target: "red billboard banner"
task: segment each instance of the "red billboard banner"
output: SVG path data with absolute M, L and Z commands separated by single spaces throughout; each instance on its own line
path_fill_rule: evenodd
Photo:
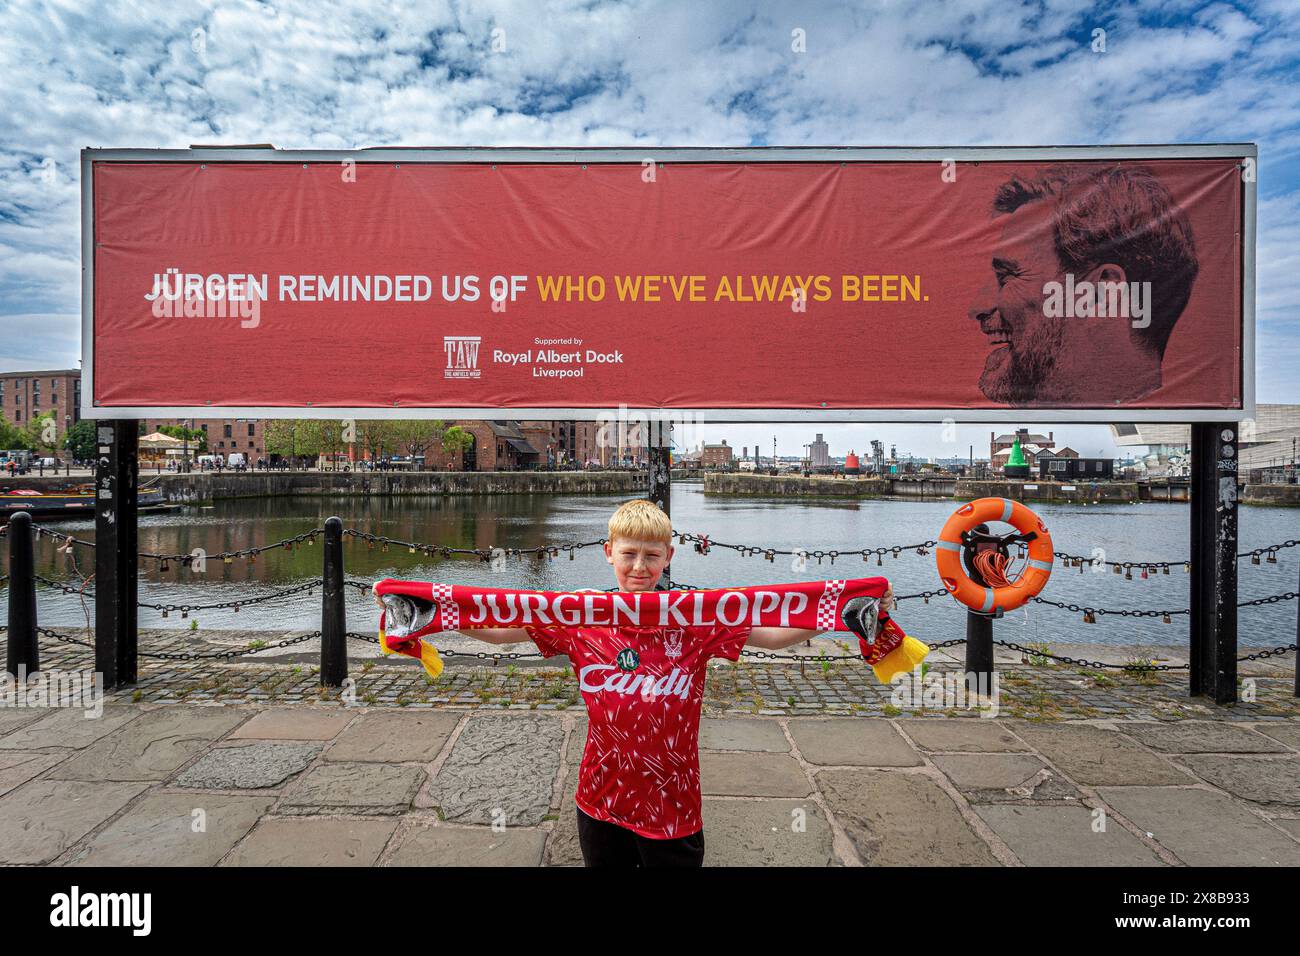
M 85 151 L 87 258 L 84 414 L 94 418 L 211 413 L 275 416 L 493 417 L 497 410 L 538 409 L 548 417 L 581 417 L 610 408 L 705 411 L 718 420 L 902 420 L 921 417 L 995 421 L 1035 408 L 1038 420 L 1228 420 L 1253 411 L 1253 147 L 1154 147 L 1147 150 L 993 150 L 661 151 L 633 161 L 628 151 L 365 151 L 341 153 Z

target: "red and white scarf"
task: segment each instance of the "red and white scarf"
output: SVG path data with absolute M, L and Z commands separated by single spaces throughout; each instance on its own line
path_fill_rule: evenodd
M 882 598 L 889 586 L 886 578 L 875 577 L 700 590 L 627 592 L 577 591 L 532 591 L 387 579 L 374 584 L 374 592 L 381 600 L 384 594 L 404 595 L 432 603 L 436 607 L 429 623 L 409 633 L 388 637 L 383 616 L 380 621 L 380 644 L 385 653 L 397 652 L 420 659 L 433 676 L 442 669 L 435 650 L 419 641 L 420 636 L 446 631 L 533 625 L 640 627 L 708 625 L 799 628 L 830 632 L 851 630 L 843 621 L 844 606 L 856 597 Z M 899 670 L 910 670 L 929 650 L 909 636 L 882 610 L 879 614 L 879 633 L 871 644 L 859 639 L 861 652 L 883 681 Z

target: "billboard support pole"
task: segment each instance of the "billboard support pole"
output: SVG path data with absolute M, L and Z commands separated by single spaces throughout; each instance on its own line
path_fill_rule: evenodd
M 1189 693 L 1193 696 L 1206 696 L 1223 705 L 1237 701 L 1237 531 L 1238 509 L 1237 465 L 1237 428 L 1234 424 L 1196 423 L 1191 426 L 1191 519 Z
M 96 670 L 102 674 L 105 691 L 137 681 L 138 594 L 137 525 L 138 425 L 136 420 L 97 421 L 96 467 L 95 639 Z
M 671 516 L 671 445 L 668 432 L 672 428 L 671 423 L 651 417 L 648 426 L 649 437 L 648 446 L 648 481 L 647 498 L 662 509 L 666 515 Z M 663 574 L 667 580 L 671 581 L 670 565 L 666 565 Z

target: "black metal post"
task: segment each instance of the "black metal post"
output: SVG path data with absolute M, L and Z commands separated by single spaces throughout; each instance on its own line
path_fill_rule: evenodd
M 966 617 L 966 647 L 965 678 L 969 687 L 974 677 L 975 686 L 970 689 L 977 691 L 981 688 L 991 688 L 994 665 L 994 648 L 992 634 L 992 625 L 993 621 L 991 617 L 968 610 Z
M 30 513 L 18 512 L 12 516 L 8 525 L 9 553 L 9 596 L 6 670 L 17 678 L 21 667 L 27 677 L 40 670 L 37 626 L 32 521 Z
M 652 416 L 648 423 L 649 438 L 648 443 L 648 499 L 660 507 L 666 515 L 671 515 L 671 439 L 669 433 L 671 429 L 671 423 L 665 420 L 655 420 Z M 663 577 L 671 581 L 670 565 L 665 565 Z
M 1191 478 L 1190 646 L 1190 695 L 1212 697 L 1218 704 L 1237 701 L 1237 429 L 1235 424 L 1197 423 L 1191 426 L 1192 447 Z
M 95 648 L 96 670 L 102 674 L 106 690 L 136 682 L 138 643 L 137 585 L 138 581 L 137 539 L 138 423 L 134 420 L 96 422 L 96 465 Z
M 341 518 L 331 516 L 324 524 L 322 617 L 321 622 L 321 655 L 320 682 L 322 686 L 340 687 L 347 677 L 346 637 L 344 581 L 344 563 Z

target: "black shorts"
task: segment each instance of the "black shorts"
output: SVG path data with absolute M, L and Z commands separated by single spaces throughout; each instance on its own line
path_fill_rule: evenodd
M 597 820 L 576 807 L 580 845 L 586 867 L 702 867 L 705 846 L 702 829 L 694 834 L 673 839 L 652 839 L 615 824 Z

